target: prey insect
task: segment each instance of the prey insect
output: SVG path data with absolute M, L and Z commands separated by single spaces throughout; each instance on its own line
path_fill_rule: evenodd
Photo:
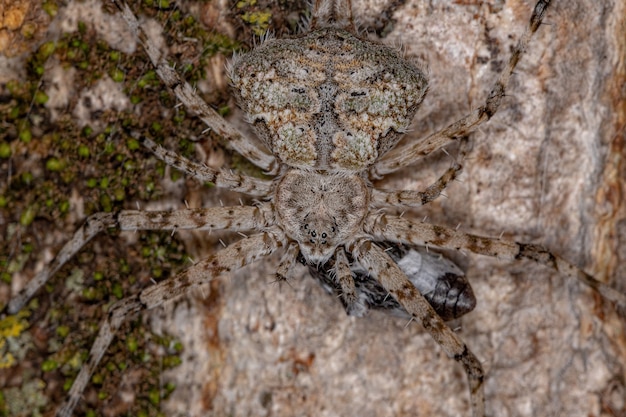
M 476 305 L 476 299 L 470 284 L 465 275 L 459 267 L 442 255 L 423 248 L 377 242 L 408 277 L 411 282 L 444 321 L 457 319 L 473 310 Z M 309 265 L 309 272 L 327 291 L 340 299 L 349 316 L 364 317 L 370 309 L 380 309 L 401 317 L 412 318 L 398 303 L 377 281 L 369 275 L 368 271 L 353 260 L 347 259 L 351 266 L 350 275 L 354 282 L 354 294 L 348 302 L 344 289 L 335 274 L 335 266 L 332 262 L 322 265 Z
M 121 324 L 130 316 L 158 306 L 210 280 L 220 277 L 277 252 L 284 254 L 276 270 L 281 277 L 288 275 L 300 255 L 309 266 L 331 264 L 332 274 L 322 277 L 339 296 L 349 312 L 363 311 L 361 282 L 376 282 L 376 291 L 384 293 L 383 301 L 370 302 L 372 308 L 392 297 L 395 307 L 423 325 L 448 356 L 461 363 L 468 377 L 472 415 L 485 416 L 484 381 L 486 375 L 479 360 L 461 338 L 450 329 L 398 265 L 405 256 L 391 257 L 378 242 L 437 247 L 471 252 L 513 261 L 526 260 L 542 264 L 592 287 L 609 300 L 623 305 L 625 296 L 541 246 L 478 236 L 442 226 L 437 226 L 384 212 L 399 207 L 418 207 L 434 201 L 459 173 L 461 166 L 456 163 L 426 190 L 380 190 L 372 186 L 372 180 L 394 172 L 471 133 L 496 113 L 504 96 L 509 79 L 545 15 L 550 1 L 539 1 L 534 8 L 529 25 L 484 104 L 465 117 L 425 139 L 396 147 L 425 97 L 428 86 L 427 74 L 389 47 L 360 37 L 353 24 L 350 1 L 317 1 L 307 31 L 296 37 L 278 40 L 269 38 L 248 53 L 234 58 L 229 72 L 240 106 L 264 143 L 261 147 L 221 119 L 165 61 L 126 5 L 116 2 L 127 23 L 137 33 L 164 84 L 251 163 L 275 176 L 268 181 L 225 170 L 212 169 L 177 155 L 145 137 L 141 143 L 164 162 L 198 180 L 260 199 L 258 205 L 163 211 L 128 210 L 93 215 L 52 261 L 8 304 L 7 312 L 14 315 L 69 260 L 94 236 L 110 228 L 122 230 L 223 230 L 250 234 L 173 277 L 145 289 L 112 305 L 88 357 L 57 415 L 71 416 L 86 386 Z M 445 267 L 446 271 L 459 275 L 452 266 Z

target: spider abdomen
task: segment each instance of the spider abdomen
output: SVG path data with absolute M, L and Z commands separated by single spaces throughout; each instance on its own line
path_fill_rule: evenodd
M 267 147 L 284 163 L 293 167 L 356 172 L 367 168 L 396 144 L 402 133 L 406 131 L 426 92 L 428 82 L 424 73 L 387 46 L 363 40 L 349 32 L 339 28 L 323 28 L 297 38 L 267 41 L 252 51 L 240 57 L 232 65 L 231 78 L 240 104 Z

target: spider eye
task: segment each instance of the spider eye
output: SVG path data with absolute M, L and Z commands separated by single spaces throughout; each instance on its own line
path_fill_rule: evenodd
M 315 231 L 312 231 L 311 234 L 312 237 L 316 237 L 317 235 Z
M 305 224 L 304 227 L 305 230 L 308 230 L 309 227 L 308 224 Z
M 327 235 L 324 231 L 321 235 L 321 237 L 325 239 L 327 236 Z

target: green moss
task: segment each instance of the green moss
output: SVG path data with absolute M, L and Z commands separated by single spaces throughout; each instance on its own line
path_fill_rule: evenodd
M 258 3 L 257 2 L 256 0 L 241 0 L 236 3 L 236 8 L 241 9 L 252 6 L 254 6 Z
M 268 10 L 263 11 L 253 12 L 245 12 L 241 17 L 242 20 L 250 25 L 254 34 L 257 36 L 263 36 L 267 32 L 272 16 L 271 12 Z
M 137 340 L 134 336 L 130 335 L 132 336 L 127 337 L 126 341 L 129 352 L 133 353 L 137 352 L 138 348 L 138 344 Z
M 230 112 L 230 107 L 227 105 L 218 108 L 218 114 L 223 117 L 227 116 Z
M 12 153 L 11 148 L 9 144 L 5 142 L 0 142 L 0 158 L 6 159 L 10 157 Z
M 80 144 L 78 147 L 78 156 L 82 158 L 87 158 L 91 156 L 90 150 L 88 146 L 84 144 Z
M 116 188 L 113 192 L 114 199 L 119 202 L 125 201 L 126 197 L 126 193 L 124 189 L 125 188 Z
M 100 206 L 104 212 L 110 212 L 113 210 L 113 206 L 111 197 L 107 194 L 106 193 L 102 193 L 99 200 Z
M 58 172 L 64 169 L 65 167 L 65 162 L 57 158 L 53 157 L 49 158 L 46 162 L 46 170 L 54 172 Z
M 166 397 L 167 396 L 168 396 L 176 389 L 176 385 L 174 383 L 170 382 L 169 382 L 165 384 Z
M 63 325 L 57 327 L 56 332 L 59 337 L 63 338 L 67 337 L 70 332 L 70 330 L 69 326 Z
M 130 98 L 131 103 L 134 105 L 136 105 L 142 102 L 142 97 L 138 95 L 132 95 Z
M 109 189 L 110 181 L 108 177 L 104 177 L 100 179 L 99 184 L 99 188 L 103 190 Z
M 160 266 L 156 266 L 152 268 L 151 273 L 152 277 L 157 280 L 161 278 L 163 274 L 163 271 L 161 267 Z
M 87 26 L 85 22 L 81 21 L 79 21 L 77 25 L 78 27 L 78 31 L 80 35 L 85 35 L 85 34 L 87 31 Z
M 33 183 L 34 179 L 34 176 L 32 172 L 30 172 L 26 171 L 28 172 L 23 172 L 20 177 L 22 184 L 29 186 Z
M 34 221 L 35 217 L 37 214 L 38 208 L 35 206 L 28 206 L 25 211 L 23 211 L 20 217 L 20 224 L 25 227 L 29 226 Z
M 177 181 L 183 177 L 183 174 L 179 171 L 176 170 L 172 170 L 170 174 L 170 178 L 172 182 L 176 182 Z
M 161 398 L 160 392 L 157 388 L 153 388 L 148 392 L 148 396 L 149 400 L 152 405 L 157 406 L 160 404 Z
M 153 134 L 157 135 L 162 132 L 163 128 L 162 124 L 159 122 L 156 121 L 152 123 L 151 127 L 150 127 Z
M 158 84 L 159 80 L 155 71 L 154 70 L 150 70 L 143 74 L 137 83 L 137 86 L 141 89 Z
M 3 189 L 0 198 L 0 213 L 14 230 L 11 236 L 8 225 L 0 238 L 0 282 L 11 282 L 13 274 L 24 271 L 30 273 L 37 255 L 50 248 L 43 245 L 49 236 L 65 236 L 66 241 L 85 219 L 70 212 L 80 207 L 85 216 L 96 212 L 118 210 L 161 198 L 166 193 L 161 184 L 165 165 L 155 160 L 131 134 L 157 135 L 160 143 L 183 154 L 193 158 L 196 144 L 188 140 L 206 128 L 198 118 L 188 117 L 185 108 L 176 108 L 171 118 L 162 118 L 164 108 L 173 109 L 178 102 L 161 83 L 143 51 L 130 55 L 112 49 L 96 36 L 91 25 L 80 22 L 78 32 L 61 35 L 53 41 L 45 42 L 30 55 L 22 80 L 6 83 L 10 102 L 0 109 L 0 125 L 12 129 L 0 142 L 0 166 L 10 158 L 14 170 L 11 186 Z M 44 386 L 68 389 L 87 356 L 92 342 L 109 305 L 125 295 L 135 294 L 147 285 L 146 278 L 152 271 L 157 279 L 167 279 L 183 266 L 186 258 L 182 245 L 167 233 L 140 233 L 138 246 L 127 247 L 124 239 L 118 239 L 114 230 L 98 236 L 51 279 L 29 305 L 37 311 L 39 336 L 49 344 L 36 352 L 28 347 L 12 353 L 14 362 L 20 361 L 19 352 L 30 352 L 22 365 L 36 371 L 26 383 L 39 380 Z M 154 402 L 168 395 L 175 386 L 160 387 L 158 373 L 162 367 L 161 352 L 154 347 L 156 338 L 138 321 L 126 324 L 119 334 L 134 338 L 135 350 L 129 348 L 123 338 L 112 344 L 106 355 L 114 366 L 100 366 L 89 399 L 100 393 L 108 399 L 113 396 L 125 369 L 141 372 L 143 387 L 136 401 L 128 415 L 155 415 Z M 48 100 L 45 87 L 39 91 L 41 78 L 51 59 L 75 73 L 73 87 L 78 94 L 108 74 L 134 102 L 141 104 L 141 112 L 132 107 L 125 112 L 94 112 L 95 122 L 83 128 L 74 118 L 74 102 L 68 104 L 67 110 L 53 121 L 46 107 Z M 210 33 L 195 20 L 166 2 L 152 3 L 152 10 L 142 10 L 141 14 L 158 20 L 165 26 L 169 42 L 180 46 L 170 59 L 191 83 L 199 82 L 210 57 L 217 53 L 229 54 L 241 45 L 224 35 Z M 164 361 L 167 366 L 177 366 L 182 344 L 170 340 Z M 100 415 L 97 401 L 83 400 L 76 413 L 82 415 Z M 210 106 L 227 112 L 226 95 L 217 94 Z M 45 1 L 42 6 L 49 15 L 56 15 L 58 7 L 55 1 Z M 55 402 L 44 407 L 41 414 L 51 414 L 61 394 L 55 391 Z M 39 408 L 34 394 L 27 408 L 36 415 Z M 17 338 L 33 338 L 26 325 Z M 12 398 L 28 400 L 23 394 L 10 392 Z M 95 271 L 106 271 L 106 276 L 97 281 Z M 46 399 L 50 393 L 40 388 L 38 392 Z M 70 205 L 70 199 L 79 198 L 79 203 Z M 38 295 L 47 301 L 39 303 Z
M 67 200 L 62 200 L 64 201 L 60 202 L 58 207 L 61 214 L 65 214 L 69 211 L 70 205 L 69 201 Z
M 123 166 L 126 171 L 134 170 L 136 167 L 136 165 L 134 161 L 132 161 L 128 160 L 130 161 L 125 161 Z M 127 185 L 126 181 L 123 181 L 124 185 Z
M 34 102 L 37 104 L 43 105 L 44 104 L 49 100 L 49 98 L 45 93 L 41 91 L 38 91 L 35 93 Z
M 32 139 L 32 133 L 29 127 L 25 126 L 23 126 L 19 133 L 19 137 L 21 141 L 25 143 L 29 143 Z
M 42 5 L 43 10 L 51 17 L 55 17 L 58 12 L 58 8 L 57 4 L 53 1 L 44 1 Z
M 111 293 L 118 299 L 122 299 L 124 295 L 122 285 L 118 283 L 114 283 L 111 289 Z
M 96 289 L 92 287 L 83 290 L 82 295 L 86 300 L 92 301 L 97 299 L 100 298 L 98 293 Z
M 131 151 L 135 151 L 141 148 L 140 147 L 139 141 L 133 138 L 129 138 L 126 142 L 126 147 Z
M 168 356 L 162 359 L 164 368 L 173 368 L 178 366 L 182 364 L 182 360 L 179 356 L 171 355 L 173 356 Z
M 183 344 L 179 341 L 175 341 L 172 347 L 176 352 L 181 353 L 183 350 Z
M 44 361 L 42 365 L 42 371 L 45 372 L 50 372 L 57 369 L 59 365 L 57 362 L 51 359 L 48 359 Z
M 114 82 L 120 82 L 124 81 L 125 77 L 125 73 L 122 71 L 116 68 L 111 71 L 110 75 Z
M 66 379 L 66 380 L 63 385 L 63 391 L 67 393 L 70 389 L 74 381 L 73 379 Z
M 81 135 L 85 137 L 90 137 L 92 134 L 93 136 L 93 128 L 90 126 L 86 126 L 82 128 Z
M 45 60 L 49 58 L 54 52 L 56 48 L 56 43 L 53 41 L 43 43 L 39 48 L 38 53 L 38 59 Z

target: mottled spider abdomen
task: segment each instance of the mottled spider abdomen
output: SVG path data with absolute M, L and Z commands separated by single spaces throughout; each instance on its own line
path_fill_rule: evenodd
M 392 244 L 378 244 L 387 248 L 387 252 L 443 320 L 448 321 L 458 318 L 472 311 L 476 305 L 476 300 L 469 282 L 460 268 L 451 261 L 439 254 L 427 251 L 423 248 Z M 357 302 L 349 306 L 341 295 L 341 288 L 338 282 L 334 279 L 333 266 L 328 264 L 318 268 L 314 265 L 309 265 L 310 274 L 330 293 L 338 296 L 349 315 L 361 317 L 370 309 L 389 310 L 392 314 L 408 318 L 411 317 L 387 291 L 357 263 L 351 260 L 351 269 L 357 292 Z
M 344 30 L 335 28 L 324 28 L 294 39 L 270 39 L 252 51 L 238 58 L 232 65 L 231 78 L 240 104 L 267 147 L 286 164 L 295 167 L 342 171 L 360 171 L 371 165 L 383 154 L 393 147 L 408 127 L 427 90 L 427 79 L 424 73 L 386 46 L 363 40 Z

